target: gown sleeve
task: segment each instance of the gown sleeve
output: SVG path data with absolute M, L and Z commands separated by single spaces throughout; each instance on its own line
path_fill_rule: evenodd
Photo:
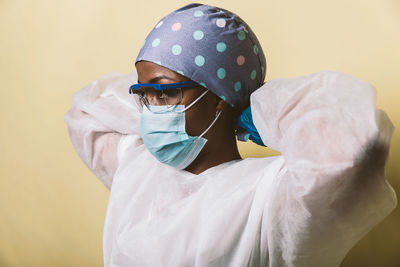
M 263 224 L 266 233 L 264 241 L 268 249 L 269 266 L 339 266 L 347 252 L 369 231 L 393 210 L 397 203 L 395 192 L 385 178 L 385 168 L 394 127 L 385 112 L 375 108 L 376 90 L 369 83 L 347 74 L 331 71 L 324 71 L 301 77 L 269 81 L 251 95 L 251 106 L 254 123 L 265 145 L 281 152 L 285 162 L 274 182 L 268 204 L 264 209 L 265 217 Z
M 139 132 L 140 108 L 138 101 L 137 96 L 129 94 L 129 86 L 137 81 L 137 75 L 135 71 L 129 74 L 113 73 L 109 73 L 94 81 L 88 85 L 76 92 L 73 96 L 72 106 L 63 119 L 67 123 L 70 139 L 78 155 L 92 172 L 99 178 L 108 189 L 111 188 L 113 176 L 118 166 L 118 146 L 120 142 L 124 137 L 133 135 L 137 136 L 135 145 L 139 145 L 141 141 Z

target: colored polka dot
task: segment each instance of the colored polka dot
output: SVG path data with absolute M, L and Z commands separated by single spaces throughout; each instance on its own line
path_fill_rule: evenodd
M 159 28 L 163 23 L 163 21 L 160 21 L 156 26 L 156 28 Z
M 236 92 L 240 91 L 241 87 L 241 83 L 242 82 L 239 81 L 235 82 L 234 87 L 234 88 Z
M 238 39 L 240 40 L 244 40 L 246 36 L 245 32 L 244 31 L 240 31 L 237 35 Z
M 220 18 L 216 20 L 216 25 L 221 28 L 225 27 L 226 23 L 226 20 L 221 18 Z
M 264 72 L 264 66 L 261 66 L 261 70 L 263 74 Z
M 195 57 L 195 64 L 198 66 L 203 66 L 205 62 L 205 58 L 203 56 L 199 55 Z
M 245 57 L 241 55 L 239 56 L 238 56 L 236 61 L 239 66 L 243 65 L 245 61 Z
M 256 70 L 253 70 L 251 73 L 251 80 L 254 80 L 256 76 Z
M 201 40 L 204 36 L 204 35 L 203 31 L 199 30 L 195 31 L 193 34 L 193 38 L 196 40 Z
M 157 38 L 153 40 L 152 45 L 153 47 L 157 47 L 160 43 L 160 39 L 158 38 Z
M 250 136 L 250 135 L 248 132 L 246 135 L 245 133 L 244 140 L 247 141 L 248 141 Z
M 254 45 L 253 50 L 256 55 L 258 54 L 259 50 L 258 46 L 256 45 Z
M 226 97 L 224 96 L 218 96 L 225 101 L 226 101 Z
M 175 31 L 179 31 L 181 29 L 182 25 L 182 24 L 178 22 L 178 23 L 173 24 L 171 27 L 172 30 Z
M 216 48 L 218 52 L 224 52 L 226 49 L 226 44 L 223 42 L 219 42 L 218 44 L 217 42 Z
M 194 16 L 197 17 L 203 16 L 204 14 L 202 11 L 198 10 L 194 12 Z
M 182 50 L 182 47 L 181 46 L 176 44 L 177 45 L 173 45 L 172 48 L 172 52 L 174 55 L 178 55 L 181 54 Z
M 207 88 L 206 84 L 203 82 L 202 82 L 199 84 L 203 86 L 203 87 Z
M 176 72 L 180 74 L 183 75 L 184 75 L 184 72 L 180 70 Z
M 219 79 L 224 79 L 226 75 L 226 72 L 224 68 L 219 68 L 217 71 L 217 75 Z

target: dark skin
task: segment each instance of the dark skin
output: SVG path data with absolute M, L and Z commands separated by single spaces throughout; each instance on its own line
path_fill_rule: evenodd
M 221 115 L 212 127 L 203 137 L 208 140 L 206 144 L 198 156 L 185 170 L 194 174 L 199 174 L 207 169 L 229 161 L 241 159 L 237 146 L 233 120 L 235 116 L 234 111 L 228 104 L 210 91 L 185 112 L 186 124 L 186 133 L 191 136 L 199 136 L 205 131 L 215 118 L 217 111 L 222 111 Z M 147 61 L 141 61 L 136 64 L 138 76 L 138 82 L 143 83 L 156 83 L 163 84 L 190 81 L 187 77 L 183 76 L 178 73 L 157 64 Z M 197 87 L 183 88 L 183 98 L 181 104 L 187 106 L 199 97 L 205 90 L 202 86 Z

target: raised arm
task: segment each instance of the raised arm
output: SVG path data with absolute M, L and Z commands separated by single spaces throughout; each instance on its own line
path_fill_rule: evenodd
M 355 243 L 393 210 L 396 205 L 396 198 L 393 190 L 385 179 L 384 169 L 394 128 L 384 111 L 375 108 L 375 89 L 368 83 L 352 76 L 332 71 L 325 71 L 314 74 L 291 79 L 279 79 L 268 82 L 251 96 L 251 105 L 254 122 L 265 145 L 281 152 L 284 158 L 284 166 L 274 184 L 273 192 L 270 198 L 271 203 L 266 209 L 268 236 L 268 244 L 271 262 L 270 266 L 337 266 Z
M 101 180 L 108 189 L 111 189 L 112 179 L 114 174 L 118 166 L 118 145 L 121 138 L 126 135 L 137 135 L 137 145 L 141 145 L 141 140 L 139 136 L 139 129 L 140 107 L 135 96 L 129 95 L 128 90 L 129 86 L 137 81 L 137 75 L 135 71 L 129 74 L 110 73 L 94 81 L 74 94 L 71 108 L 65 116 L 65 121 L 68 125 L 68 129 L 71 140 L 79 156 L 93 173 Z

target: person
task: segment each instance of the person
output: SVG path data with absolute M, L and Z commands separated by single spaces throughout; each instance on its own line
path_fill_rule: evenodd
M 103 236 L 104 266 L 338 266 L 352 246 L 394 209 L 397 203 L 395 192 L 385 178 L 385 167 L 394 128 L 385 111 L 375 108 L 376 89 L 367 82 L 350 75 L 335 71 L 323 71 L 299 77 L 275 79 L 265 82 L 266 60 L 260 44 L 251 28 L 237 15 L 225 9 L 194 2 L 176 10 L 161 19 L 147 37 L 136 59 L 136 70 L 129 74 L 109 73 L 75 93 L 72 106 L 65 117 L 72 143 L 81 158 L 110 191 Z M 281 156 L 241 159 L 235 139 L 250 140 L 281 152 Z

